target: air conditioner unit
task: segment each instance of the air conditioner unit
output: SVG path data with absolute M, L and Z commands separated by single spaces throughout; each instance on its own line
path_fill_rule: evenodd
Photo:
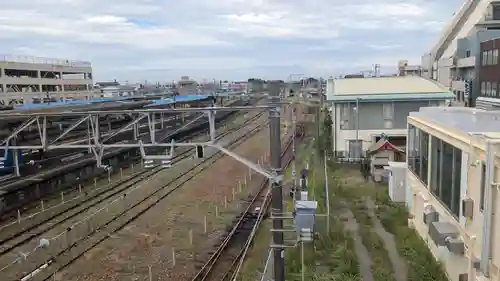
M 440 221 L 439 220 L 439 214 L 435 208 L 431 205 L 428 205 L 424 207 L 423 216 L 423 222 L 428 225 L 434 222 Z
M 460 255 L 460 256 L 464 255 L 465 250 L 465 246 L 463 241 L 459 238 L 446 237 L 445 242 L 447 248 L 449 252 L 454 254 L 456 255 Z

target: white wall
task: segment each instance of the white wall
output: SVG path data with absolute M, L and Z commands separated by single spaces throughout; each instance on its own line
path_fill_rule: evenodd
M 363 141 L 363 145 L 362 147 L 363 151 L 367 150 L 373 143 L 374 137 L 379 136 L 383 133 L 389 136 L 407 136 L 407 129 L 382 129 L 380 130 L 358 130 L 358 139 Z M 336 151 L 348 151 L 348 140 L 356 140 L 356 130 L 340 130 L 337 135 L 336 142 Z
M 460 189 L 461 199 L 470 198 L 474 201 L 473 219 L 464 218 L 461 207 L 458 219 L 452 215 L 448 209 L 441 203 L 439 199 L 430 192 L 429 187 L 424 185 L 411 171 L 407 170 L 407 198 L 409 211 L 412 215 L 411 224 L 426 242 L 434 257 L 442 262 L 451 281 L 458 281 L 458 274 L 469 274 L 471 280 L 475 281 L 476 272 L 472 266 L 473 260 L 479 260 L 482 249 L 483 225 L 484 216 L 480 209 L 481 165 L 475 165 L 476 160 L 485 161 L 484 145 L 472 142 L 472 146 L 468 139 L 457 139 L 449 133 L 445 133 L 423 125 L 428 133 L 462 150 L 461 182 Z M 428 235 L 429 227 L 423 221 L 424 207 L 431 204 L 439 214 L 439 221 L 452 223 L 458 230 L 466 248 L 465 255 L 456 255 L 449 252 L 446 247 L 438 247 Z M 491 254 L 492 254 L 491 279 L 476 279 L 479 280 L 500 280 L 498 269 L 500 265 L 500 217 L 493 215 Z M 493 189 L 494 210 L 499 208 L 500 194 L 498 190 Z M 497 166 L 494 181 L 498 182 L 500 178 L 500 170 Z M 432 159 L 431 141 L 429 141 L 429 159 Z M 432 170 L 428 174 L 428 183 L 430 180 Z M 412 123 L 418 127 L 417 123 Z

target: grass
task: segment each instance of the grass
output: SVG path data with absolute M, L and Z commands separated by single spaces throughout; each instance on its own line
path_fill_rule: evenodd
M 334 280 L 343 281 L 360 280 L 359 267 L 353 248 L 354 249 L 352 237 L 348 233 L 344 231 L 343 224 L 336 216 L 325 217 L 317 216 L 315 226 L 317 231 L 316 238 L 312 244 L 304 244 L 304 254 L 305 274 L 306 280 L 329 281 Z M 322 163 L 315 158 L 309 149 L 303 162 L 308 160 L 310 167 L 309 194 L 310 198 L 318 201 L 318 205 L 317 214 L 325 214 L 325 208 L 324 175 Z M 301 246 L 295 248 L 289 249 L 285 252 L 286 280 L 301 280 L 302 265 L 301 262 Z M 335 208 L 335 202 L 330 202 L 330 209 Z M 326 229 L 326 219 L 329 219 L 329 229 Z M 330 199 L 333 195 L 333 190 L 330 190 Z
M 304 245 L 305 280 L 320 281 L 360 281 L 359 264 L 354 251 L 354 243 L 350 233 L 345 231 L 343 223 L 339 218 L 341 208 L 349 207 L 355 216 L 359 224 L 359 233 L 372 261 L 372 273 L 375 281 L 394 281 L 393 269 L 382 239 L 373 231 L 373 223 L 371 218 L 360 198 L 369 197 L 377 204 L 375 214 L 385 229 L 394 235 L 399 255 L 406 260 L 409 281 L 448 281 L 442 266 L 435 260 L 424 242 L 416 232 L 408 227 L 408 214 L 404 206 L 390 202 L 388 195 L 387 187 L 371 183 L 367 183 L 362 180 L 359 172 L 333 163 L 328 163 L 329 175 L 329 201 L 331 213 L 330 218 L 316 216 L 316 238 L 313 243 Z M 298 147 L 297 166 L 298 172 L 308 161 L 310 166 L 309 193 L 309 198 L 318 202 L 317 214 L 325 214 L 324 174 L 323 165 L 314 154 L 318 154 L 315 144 L 309 144 Z M 251 251 L 249 258 L 244 266 L 240 280 L 257 280 L 266 258 L 270 237 L 269 230 L 265 228 L 259 232 L 252 250 L 258 249 L 258 253 L 254 258 Z M 301 280 L 302 265 L 301 260 L 301 246 L 294 248 L 287 248 L 285 252 L 286 281 Z M 286 192 L 286 210 L 290 212 L 294 207 Z M 289 179 L 291 174 L 291 168 L 285 171 L 285 179 Z M 326 219 L 329 219 L 329 229 L 326 229 Z M 289 244 L 293 235 L 287 235 Z
M 372 264 L 372 274 L 375 280 L 394 281 L 396 280 L 393 274 L 393 267 L 382 239 L 374 230 L 374 226 L 372 218 L 368 212 L 363 201 L 358 201 L 352 205 L 351 209 L 358 223 L 359 227 L 358 232 L 364 245 L 369 253 Z
M 400 255 L 406 259 L 409 271 L 408 276 L 408 281 L 447 281 L 448 279 L 442 265 L 438 262 L 434 258 L 423 239 L 417 234 L 415 230 L 411 229 L 407 226 L 409 215 L 404 206 L 397 204 L 391 203 L 388 197 L 380 194 L 376 199 L 376 202 L 379 206 L 377 214 L 380 219 L 382 224 L 386 230 L 394 234 Z

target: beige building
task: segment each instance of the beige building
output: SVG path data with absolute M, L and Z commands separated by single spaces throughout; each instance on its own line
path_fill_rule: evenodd
M 36 100 L 42 100 L 48 98 L 52 98 L 57 100 L 64 99 L 84 99 L 91 94 L 93 82 L 91 62 L 79 61 L 21 56 L 0 56 L 0 101 L 6 104 L 30 103 Z
M 408 118 L 407 173 L 406 204 L 412 215 L 410 223 L 427 243 L 434 256 L 443 263 L 450 280 L 454 281 L 465 280 L 473 281 L 500 280 L 500 218 L 497 214 L 500 210 L 499 192 L 500 172 L 500 113 L 469 108 L 443 107 L 428 107 L 412 113 Z

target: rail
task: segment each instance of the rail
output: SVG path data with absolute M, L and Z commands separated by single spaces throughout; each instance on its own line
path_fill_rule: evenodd
M 73 60 L 69 60 L 53 58 L 37 57 L 33 56 L 11 55 L 0 55 L 0 61 L 7 62 L 19 63 L 40 64 L 45 64 L 62 66 L 71 67 L 91 67 L 91 62 L 87 61 Z
M 246 215 L 250 213 L 255 202 L 260 198 L 262 193 L 268 188 L 268 179 L 264 179 L 259 190 L 242 213 L 240 217 L 226 237 L 209 259 L 192 279 L 192 281 L 203 281 L 208 280 L 217 264 L 220 260 L 232 240 L 245 220 Z M 223 277 L 219 281 L 234 280 L 234 276 L 238 273 L 239 268 L 248 248 L 252 242 L 255 233 L 263 219 L 265 213 L 268 208 L 271 201 L 270 198 L 271 193 L 268 190 L 265 195 L 256 221 L 252 228 L 252 230 L 242 247 L 242 248 L 233 259 L 229 269 L 223 273 Z M 281 155 L 283 161 L 289 152 L 292 145 L 292 141 L 296 136 L 292 135 L 287 142 Z M 292 162 L 293 157 L 290 157 L 285 160 L 285 168 Z M 229 279 L 229 274 L 232 277 Z
M 183 186 L 183 184 L 191 179 L 206 169 L 210 167 L 207 163 L 211 164 L 224 155 L 219 152 L 214 152 L 210 157 L 204 159 L 184 173 L 175 177 L 163 186 L 157 187 L 151 193 L 142 195 L 145 197 L 132 204 L 126 209 L 111 217 L 100 226 L 93 228 L 91 232 L 81 236 L 75 241 L 66 241 L 65 233 L 75 232 L 74 228 L 80 225 L 82 229 L 88 229 L 82 223 L 91 219 L 95 214 L 92 214 L 79 221 L 51 239 L 61 238 L 64 242 L 62 249 L 51 249 L 50 259 L 38 257 L 26 265 L 33 272 L 33 276 L 38 280 L 45 280 L 50 277 L 53 270 L 57 270 L 67 265 L 113 233 L 117 231 L 137 218 L 173 192 Z M 267 123 L 267 122 L 245 132 L 244 134 L 231 141 L 230 146 L 238 145 L 262 129 Z M 21 266 L 18 259 L 0 270 L 5 272 L 5 277 L 14 277 L 11 275 L 16 275 L 16 271 L 6 270 L 13 266 Z M 128 198 L 131 196 L 120 194 L 122 195 L 105 206 L 98 209 L 107 211 L 112 209 L 110 205 L 122 199 Z M 129 194 L 140 187 L 140 185 L 128 191 L 124 194 Z M 42 264 L 38 263 L 40 259 L 48 262 Z M 40 268 L 44 268 L 42 272 L 34 272 Z M 168 185 L 171 189 L 165 190 Z M 165 169 L 157 169 L 158 172 Z M 133 214 L 133 210 L 138 212 Z M 32 254 L 37 251 L 36 250 L 30 253 Z M 108 231 L 101 231 L 105 229 Z

